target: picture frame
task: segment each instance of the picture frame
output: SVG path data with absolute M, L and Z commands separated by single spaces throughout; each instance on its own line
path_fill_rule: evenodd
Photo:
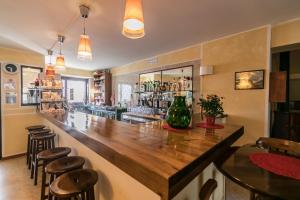
M 245 71 L 235 72 L 235 90 L 247 90 L 260 89 L 264 89 L 264 80 L 265 70 L 248 70 L 250 71 Z

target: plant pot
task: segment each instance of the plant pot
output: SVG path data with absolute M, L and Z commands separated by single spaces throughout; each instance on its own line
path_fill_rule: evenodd
M 216 117 L 214 116 L 206 116 L 206 124 L 211 126 L 215 125 L 215 121 Z
M 184 129 L 188 127 L 191 121 L 191 115 L 185 101 L 185 96 L 175 96 L 172 105 L 169 107 L 166 118 L 166 122 L 169 123 L 167 124 L 173 128 L 180 129 Z

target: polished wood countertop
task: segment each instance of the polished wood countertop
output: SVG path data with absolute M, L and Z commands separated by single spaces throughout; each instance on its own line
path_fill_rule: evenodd
M 123 122 L 108 119 L 88 114 L 77 112 L 73 113 L 67 112 L 64 114 L 40 114 L 46 119 L 60 128 L 83 144 L 128 174 L 153 191 L 161 196 L 163 200 L 171 199 L 201 172 L 206 167 L 214 160 L 242 135 L 244 131 L 243 126 L 225 125 L 225 129 L 217 129 L 212 133 L 208 133 L 205 129 L 199 128 L 193 128 L 185 130 L 175 131 L 166 130 L 162 128 L 163 121 L 158 121 L 142 124 L 130 124 Z M 192 121 L 197 121 L 197 117 Z

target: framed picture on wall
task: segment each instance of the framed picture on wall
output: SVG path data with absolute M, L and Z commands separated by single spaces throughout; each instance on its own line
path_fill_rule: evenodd
M 235 90 L 240 90 L 259 89 L 264 89 L 264 70 L 254 70 L 250 71 L 247 71 L 235 72 Z

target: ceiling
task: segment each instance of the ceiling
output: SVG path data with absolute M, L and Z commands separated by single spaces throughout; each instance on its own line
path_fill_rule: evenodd
M 293 18 L 300 17 L 300 0 L 294 0 L 171 0 L 143 0 L 146 36 L 142 39 L 134 40 L 125 38 L 121 33 L 124 10 L 124 0 L 53 0 L 49 1 L 33 0 L 21 0 L 17 2 L 10 0 L 0 0 L 0 46 L 23 48 L 45 54 L 47 49 L 53 46 L 57 38 L 57 32 L 66 36 L 63 52 L 66 58 L 66 65 L 71 67 L 92 70 L 118 66 L 166 52 L 216 38 L 267 24 L 272 24 Z M 82 25 L 78 6 L 83 2 L 91 6 L 91 13 L 87 23 L 87 32 L 92 40 L 93 60 L 89 62 L 83 62 L 78 60 L 76 55 L 79 36 L 82 32 Z M 54 49 L 57 54 L 57 45 Z

